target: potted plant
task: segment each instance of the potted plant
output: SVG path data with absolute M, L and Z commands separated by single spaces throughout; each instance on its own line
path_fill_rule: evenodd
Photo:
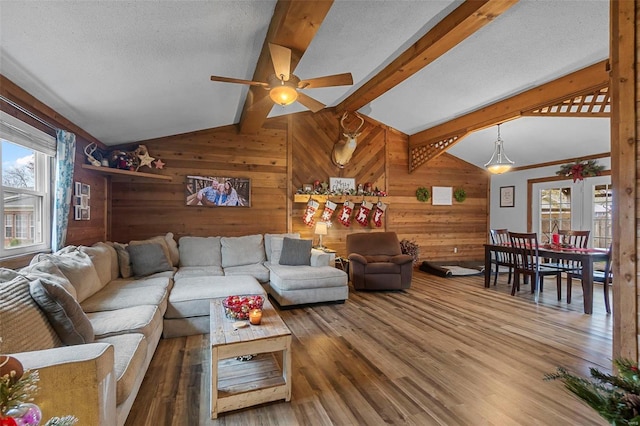
M 414 265 L 419 262 L 419 245 L 415 241 L 406 239 L 402 239 L 400 242 L 401 249 L 403 254 L 407 254 L 412 256 Z

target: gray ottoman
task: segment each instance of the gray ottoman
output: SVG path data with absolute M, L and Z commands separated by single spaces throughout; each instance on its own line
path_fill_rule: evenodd
M 206 277 L 184 277 L 176 280 L 170 294 L 163 322 L 163 337 L 168 338 L 209 333 L 210 329 L 209 317 L 210 303 L 211 299 L 237 295 L 261 294 L 267 296 L 266 292 L 262 285 L 252 276 L 210 276 Z
M 348 276 L 344 271 L 330 266 L 290 266 L 277 264 L 275 265 L 269 264 L 270 274 L 270 281 L 267 288 L 269 295 L 281 306 L 287 306 L 325 302 L 344 302 L 348 297 Z

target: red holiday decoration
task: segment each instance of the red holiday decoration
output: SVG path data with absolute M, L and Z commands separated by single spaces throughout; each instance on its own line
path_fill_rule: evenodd
M 319 203 L 317 201 L 310 199 L 305 210 L 303 217 L 303 221 L 307 226 L 311 227 L 314 225 L 315 221 L 313 217 L 316 212 L 318 207 L 319 207 Z
M 372 223 L 374 226 L 379 228 L 382 227 L 382 218 L 387 207 L 387 206 L 384 202 L 378 201 L 375 208 L 372 219 Z
M 361 225 L 365 227 L 368 226 L 368 216 L 371 211 L 372 206 L 373 208 L 373 203 L 364 200 L 361 205 L 356 215 L 356 221 Z
M 323 212 L 321 216 L 321 221 L 328 222 L 330 222 L 332 216 L 337 206 L 337 204 L 328 200 L 327 200 L 325 204 L 325 207 Z
M 339 215 L 338 219 L 345 227 L 349 227 L 351 223 L 351 214 L 353 210 L 354 204 L 351 202 L 347 200 L 348 201 L 345 201 L 342 209 Z

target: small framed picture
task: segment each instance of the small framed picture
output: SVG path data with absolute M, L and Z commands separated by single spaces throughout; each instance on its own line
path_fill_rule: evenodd
M 78 205 L 74 206 L 74 220 L 82 220 L 82 207 L 81 205 Z
M 90 220 L 90 207 L 86 207 L 81 209 L 81 216 L 82 220 Z
M 312 192 L 313 190 L 313 185 L 311 184 L 303 184 L 303 191 L 306 192 Z
M 82 183 L 80 182 L 75 182 L 75 195 L 78 196 L 82 195 Z
M 515 186 L 506 186 L 504 187 L 500 187 L 500 207 L 515 207 Z
M 81 195 L 85 195 L 84 196 L 90 197 L 90 185 L 86 184 L 81 184 Z
M 453 196 L 452 198 L 453 191 L 452 187 L 442 187 L 432 186 L 432 205 L 452 205 Z
M 73 198 L 73 204 L 74 206 L 78 206 L 82 205 L 82 201 L 83 197 L 80 195 L 74 195 Z

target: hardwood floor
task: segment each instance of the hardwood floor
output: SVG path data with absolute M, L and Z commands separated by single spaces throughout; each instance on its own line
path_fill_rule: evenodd
M 539 305 L 534 304 L 527 285 L 514 297 L 510 296 L 505 274 L 499 277 L 498 286 L 485 290 L 482 276 L 441 278 L 416 270 L 411 289 L 405 292 L 351 292 L 346 304 L 316 306 L 279 312 L 293 334 L 293 386 L 291 403 L 278 402 L 220 415 L 217 420 L 209 420 L 209 394 L 210 378 L 208 335 L 161 340 L 126 425 L 400 425 L 606 425 L 605 421 L 565 390 L 560 382 L 543 382 L 543 375 L 561 365 L 586 376 L 591 365 L 608 372 L 611 368 L 612 315 L 605 314 L 601 287 L 595 288 L 593 316 L 582 314 L 582 290 L 574 284 L 572 305 L 556 301 L 554 284 L 549 280 Z

